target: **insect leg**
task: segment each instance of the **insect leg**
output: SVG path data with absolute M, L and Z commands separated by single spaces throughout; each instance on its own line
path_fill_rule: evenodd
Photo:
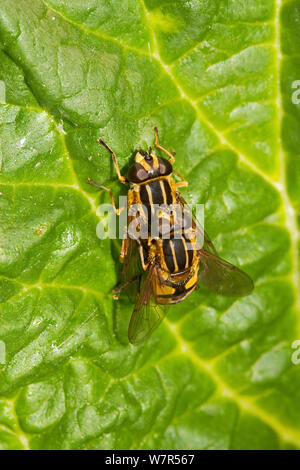
M 115 203 L 112 191 L 111 189 L 106 187 L 107 186 L 100 185 L 97 183 L 96 183 L 88 178 L 88 184 L 92 184 L 91 185 L 101 189 L 103 189 L 107 191 L 109 193 L 112 205 L 116 214 L 119 215 L 124 210 L 126 206 L 124 206 L 120 208 L 117 209 Z
M 172 165 L 175 161 L 175 156 L 174 158 L 175 152 L 174 150 L 172 153 L 170 152 L 159 144 L 158 137 L 158 131 L 157 127 L 154 127 L 155 137 L 155 146 L 159 149 L 163 151 L 165 153 L 170 157 L 170 162 Z
M 184 181 L 176 183 L 177 188 L 182 187 L 186 187 L 188 186 L 188 182 L 187 181 Z
M 128 183 L 128 182 L 127 178 L 121 175 L 117 161 L 116 155 L 115 154 L 109 146 L 100 138 L 99 137 L 98 142 L 106 148 L 110 153 L 112 157 L 113 162 L 119 181 L 123 183 L 124 184 Z
M 128 287 L 131 283 L 135 282 L 139 277 L 138 275 L 136 276 L 135 276 L 131 279 L 127 281 L 123 284 L 119 286 L 114 288 L 113 290 L 114 294 L 113 298 L 116 300 L 118 300 L 121 292 L 124 288 Z
M 128 239 L 124 238 L 122 242 L 122 244 L 120 254 L 120 261 L 123 262 L 124 262 L 124 260 L 128 250 Z
M 146 263 L 145 264 L 143 249 L 143 247 L 140 243 L 139 248 L 140 258 L 143 270 L 146 270 L 148 267 L 150 263 L 149 261 Z
M 173 169 L 173 173 L 174 173 L 183 181 L 181 181 L 177 183 L 176 184 L 177 189 L 179 187 L 184 187 L 188 186 L 188 181 L 184 179 L 184 178 L 181 174 L 174 170 Z

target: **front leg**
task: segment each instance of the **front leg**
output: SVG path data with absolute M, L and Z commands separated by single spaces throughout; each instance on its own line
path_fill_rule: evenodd
M 113 297 L 115 300 L 118 300 L 121 292 L 124 289 L 134 282 L 138 280 L 140 276 L 138 274 L 131 279 L 125 282 L 121 285 L 117 286 L 113 289 L 114 294 Z
M 117 209 L 115 203 L 112 191 L 111 189 L 105 186 L 99 184 L 93 181 L 89 178 L 88 179 L 88 184 L 98 188 L 103 189 L 108 192 L 110 197 L 113 208 L 116 215 L 120 215 L 120 213 L 127 207 L 125 206 L 121 207 Z

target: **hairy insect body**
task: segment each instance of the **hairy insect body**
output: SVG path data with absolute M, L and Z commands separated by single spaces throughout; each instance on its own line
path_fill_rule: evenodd
M 145 206 L 151 210 L 151 206 L 154 204 L 163 205 L 171 205 L 176 203 L 176 194 L 174 190 L 176 186 L 175 186 L 174 182 L 170 176 L 166 176 L 168 177 L 156 178 L 143 184 L 140 184 L 139 189 L 140 200 Z
M 151 230 L 153 227 L 153 221 L 157 223 L 157 227 L 161 229 L 163 220 L 166 216 L 166 210 L 162 216 L 157 212 L 158 208 L 164 206 L 169 207 L 176 204 L 176 195 L 174 189 L 174 182 L 170 176 L 156 178 L 139 184 L 133 183 L 131 185 L 128 196 L 128 205 L 133 203 L 140 206 L 139 214 L 144 218 L 145 227 L 147 223 L 147 233 L 151 234 Z M 162 235 L 162 231 L 159 231 L 160 235 Z
M 157 304 L 171 304 L 180 302 L 193 292 L 197 286 L 198 260 L 197 252 L 192 243 L 196 236 L 192 227 L 188 229 L 190 233 L 184 233 L 183 222 L 177 210 L 179 206 L 176 188 L 176 184 L 171 175 L 161 177 L 157 177 L 140 184 L 132 183 L 128 196 L 128 205 L 135 205 L 138 209 L 138 213 L 140 217 L 140 233 L 147 234 L 147 238 L 140 236 L 137 242 L 140 246 L 140 253 L 143 269 L 148 269 L 149 264 L 155 264 L 156 278 L 154 289 Z M 153 221 L 158 228 L 157 237 L 153 236 Z
M 129 170 L 128 178 L 121 175 L 114 152 L 100 138 L 99 141 L 111 154 L 119 181 L 130 185 L 127 202 L 128 212 L 127 237 L 123 240 L 120 256 L 123 266 L 120 285 L 114 290 L 117 299 L 122 289 L 126 290 L 128 295 L 136 304 L 132 314 L 128 331 L 128 336 L 131 343 L 138 344 L 146 340 L 160 323 L 165 315 L 164 307 L 168 304 L 174 304 L 182 301 L 198 288 L 198 282 L 203 283 L 212 291 L 225 296 L 246 296 L 253 290 L 253 282 L 247 274 L 219 257 L 212 242 L 202 228 L 194 219 L 177 188 L 188 184 L 173 168 L 174 154 L 159 145 L 157 129 L 155 127 L 155 146 L 169 156 L 169 161 L 152 153 L 151 147 L 148 151 L 141 150 L 136 154 L 135 162 Z M 89 183 L 109 192 L 115 212 L 120 215 L 122 208 L 116 208 L 111 189 L 88 180 Z M 175 174 L 183 180 L 176 183 L 171 174 Z M 199 233 L 202 238 L 199 245 Z

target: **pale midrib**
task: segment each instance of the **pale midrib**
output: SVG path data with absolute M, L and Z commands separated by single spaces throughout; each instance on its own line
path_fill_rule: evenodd
M 285 216 L 285 224 L 290 234 L 291 242 L 292 259 L 293 267 L 292 279 L 295 286 L 296 302 L 297 309 L 300 313 L 300 287 L 299 244 L 299 234 L 297 224 L 297 215 L 296 211 L 292 205 L 289 198 L 286 187 L 286 171 L 285 156 L 283 148 L 281 134 L 283 118 L 283 106 L 281 94 L 281 74 L 280 74 L 282 58 L 280 36 L 280 20 L 281 0 L 276 0 L 275 30 L 276 34 L 275 39 L 276 54 L 277 60 L 276 66 L 277 70 L 277 98 L 278 120 L 278 144 L 280 164 L 280 190 Z M 300 335 L 300 326 L 298 321 L 299 337 Z
M 281 193 L 286 217 L 286 226 L 293 239 L 293 230 L 297 227 L 295 217 L 294 210 L 289 200 L 285 187 L 285 170 L 284 159 L 281 154 L 281 180 L 278 184 L 260 170 L 251 162 L 236 148 L 209 122 L 199 109 L 196 102 L 188 96 L 177 82 L 169 66 L 163 63 L 160 56 L 156 37 L 148 22 L 148 28 L 151 34 L 154 48 L 152 55 L 161 65 L 174 83 L 183 98 L 184 98 L 192 105 L 199 119 L 205 122 L 208 126 L 218 137 L 221 143 L 227 146 L 239 156 L 239 159 L 249 166 L 253 171 L 259 174 Z M 222 394 L 232 398 L 238 403 L 241 408 L 250 412 L 269 425 L 279 434 L 281 438 L 294 444 L 300 447 L 300 433 L 293 432 L 282 425 L 275 418 L 258 407 L 251 401 L 241 397 L 234 390 L 230 389 L 227 385 L 215 371 L 211 365 L 204 362 L 198 356 L 183 339 L 176 328 L 176 325 L 172 325 L 166 320 L 165 320 L 176 339 L 181 346 L 183 352 L 195 363 L 199 365 L 206 370 L 213 378 L 220 388 Z M 276 5 L 276 49 L 280 48 L 279 17 L 281 2 L 277 0 Z M 293 280 L 296 285 L 296 291 L 299 281 L 299 272 L 298 263 L 293 267 L 298 271 L 293 273 Z M 298 246 L 295 246 L 295 240 L 292 240 L 292 244 L 294 255 L 298 260 Z M 141 3 L 145 12 L 146 20 L 150 14 L 145 7 L 144 0 L 139 0 Z M 280 151 L 283 154 L 280 136 L 279 134 Z M 280 97 L 280 76 L 278 69 L 279 91 Z M 279 108 L 282 114 L 282 107 L 281 102 Z M 297 304 L 299 306 L 299 293 L 298 295 Z M 277 68 L 280 62 L 279 58 Z
M 0 424 L 0 430 L 2 430 L 7 433 L 8 433 L 13 436 L 14 436 L 19 439 L 20 443 L 23 445 L 24 449 L 21 450 L 30 450 L 29 441 L 27 438 L 27 436 L 23 433 L 19 427 L 17 431 L 14 431 L 4 424 Z
M 10 405 L 15 421 L 16 425 L 14 430 L 4 424 L 0 424 L 0 429 L 2 428 L 4 431 L 9 433 L 12 435 L 17 437 L 23 446 L 24 450 L 28 450 L 32 449 L 30 447 L 29 440 L 25 433 L 23 432 L 19 423 L 19 419 L 16 412 L 15 407 L 15 403 L 16 399 L 11 399 L 5 398 L 6 403 Z
M 237 148 L 209 121 L 199 108 L 197 104 L 197 100 L 193 100 L 183 89 L 177 81 L 172 72 L 171 67 L 164 63 L 161 58 L 159 52 L 158 46 L 155 34 L 149 26 L 149 30 L 152 34 L 152 37 L 154 48 L 152 55 L 159 63 L 166 73 L 170 78 L 176 87 L 180 94 L 182 98 L 186 100 L 194 109 L 198 119 L 205 123 L 210 130 L 216 135 L 221 143 L 229 148 L 238 155 L 240 160 L 249 167 L 250 167 L 252 171 L 259 174 L 263 178 L 270 184 L 278 190 L 280 189 L 279 184 L 258 168 Z M 144 6 L 146 16 L 150 15 L 149 14 Z M 139 1 L 144 4 L 143 0 Z

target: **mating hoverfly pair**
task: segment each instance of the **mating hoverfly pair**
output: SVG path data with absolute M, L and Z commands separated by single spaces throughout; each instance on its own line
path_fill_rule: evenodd
M 167 305 L 181 302 L 198 287 L 198 282 L 202 283 L 212 291 L 222 295 L 236 297 L 248 295 L 253 289 L 253 282 L 247 274 L 218 256 L 213 244 L 201 226 L 197 223 L 178 189 L 189 184 L 172 167 L 175 160 L 175 152 L 170 152 L 159 144 L 157 128 L 155 126 L 155 147 L 169 156 L 168 160 L 155 155 L 149 147 L 149 151 L 139 150 L 136 155 L 134 163 L 129 170 L 128 177 L 121 176 L 116 156 L 107 144 L 100 138 L 98 142 L 110 152 L 119 181 L 130 186 L 127 198 L 127 204 L 129 211 L 127 228 L 137 215 L 140 226 L 144 219 L 148 237 L 131 236 L 129 231 L 123 240 L 120 257 L 123 266 L 120 282 L 114 290 L 116 300 L 119 296 L 121 291 L 125 289 L 131 301 L 135 303 L 128 330 L 129 341 L 133 344 L 139 344 L 146 340 L 161 322 L 165 315 Z M 160 228 L 167 214 L 170 230 L 167 238 L 160 229 L 156 238 L 151 237 L 151 221 L 149 216 L 155 204 L 161 206 L 180 206 L 191 222 L 186 230 L 174 211 L 163 212 L 158 220 Z M 118 216 L 123 209 L 115 206 L 112 190 L 89 179 L 90 184 L 109 192 L 113 208 Z M 134 205 L 141 209 L 134 215 L 130 215 L 130 208 Z M 175 174 L 182 180 L 176 183 L 171 174 Z M 199 248 L 199 234 L 202 241 Z

